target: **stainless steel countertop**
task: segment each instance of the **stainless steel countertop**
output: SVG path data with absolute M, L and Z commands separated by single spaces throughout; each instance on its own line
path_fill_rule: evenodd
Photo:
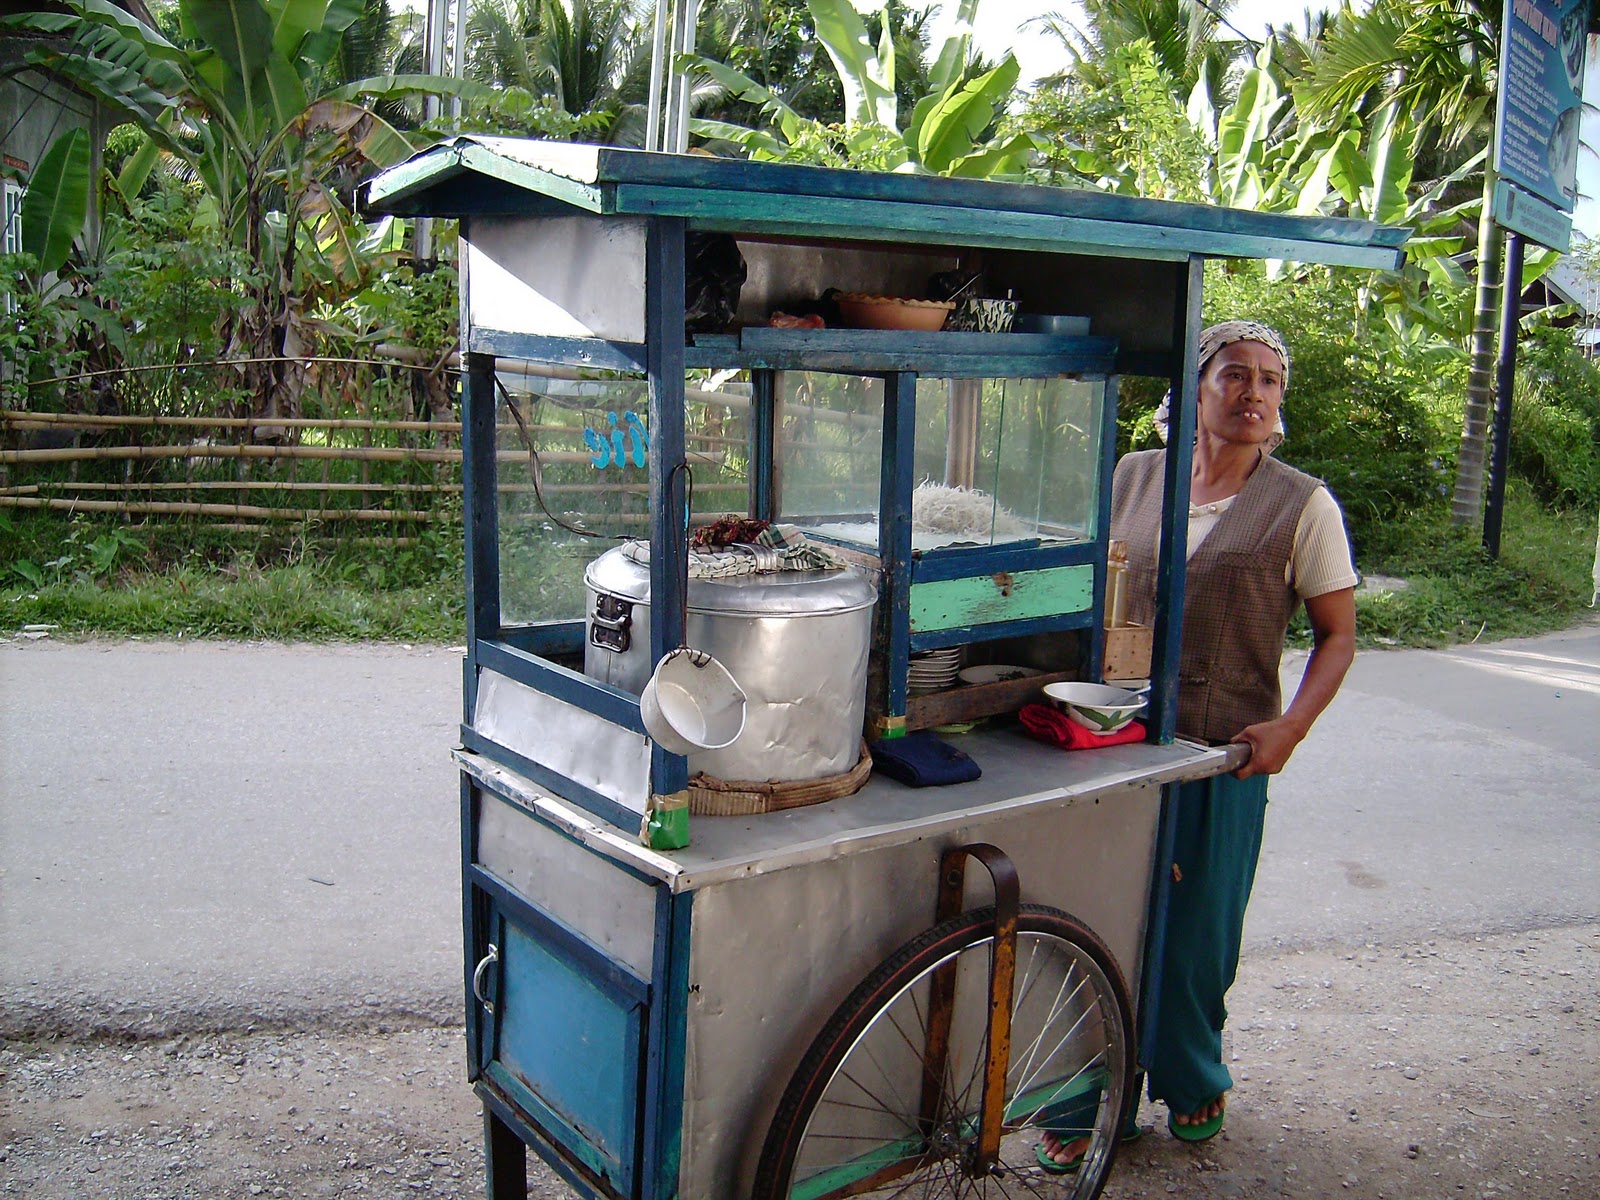
M 854 796 L 794 810 L 757 816 L 691 818 L 691 845 L 679 852 L 657 852 L 639 844 L 636 830 L 621 829 L 541 790 L 529 780 L 478 755 L 458 750 L 453 757 L 465 772 L 488 789 L 533 812 L 588 847 L 685 892 L 715 883 L 933 837 L 1006 811 L 1040 811 L 1111 798 L 1124 789 L 1211 776 L 1244 761 L 1241 747 L 1208 747 L 1181 741 L 1165 746 L 1135 743 L 1088 751 L 1063 751 L 1033 741 L 1013 727 L 960 735 L 950 740 L 978 761 L 983 778 L 954 786 L 911 788 L 877 774 Z

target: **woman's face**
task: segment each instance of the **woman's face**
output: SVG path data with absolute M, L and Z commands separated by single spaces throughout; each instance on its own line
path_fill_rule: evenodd
M 1225 345 L 1209 360 L 1200 378 L 1198 418 L 1199 435 L 1233 445 L 1260 446 L 1268 441 L 1276 426 L 1284 390 L 1284 365 L 1276 352 L 1265 343 L 1245 340 Z

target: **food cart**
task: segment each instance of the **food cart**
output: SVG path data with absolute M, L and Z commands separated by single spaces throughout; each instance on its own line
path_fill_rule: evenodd
M 468 1066 L 484 1108 L 489 1195 L 523 1197 L 529 1146 L 584 1195 L 645 1200 L 864 1195 L 1013 1195 L 1041 1184 L 1036 1128 L 1081 1129 L 1090 1153 L 1059 1194 L 1098 1195 L 1133 1091 L 1143 994 L 1160 950 L 1145 936 L 1162 904 L 1166 786 L 1232 768 L 1240 751 L 1173 737 L 1185 522 L 1165 522 L 1145 740 L 1071 753 L 1022 737 L 1011 715 L 1051 680 L 1099 680 L 1123 649 L 1105 626 L 1109 505 L 1120 375 L 1156 376 L 1182 395 L 1166 489 L 1168 514 L 1186 512 L 1203 261 L 1224 255 L 1392 268 L 1405 232 L 1351 220 L 1259 214 L 1038 187 L 488 138 L 456 138 L 388 171 L 367 187 L 369 211 L 459 218 L 468 628 L 460 764 Z M 731 742 L 697 726 L 681 746 L 648 722 L 663 669 L 687 648 L 730 669 L 742 722 Z M 913 788 L 869 771 L 862 736 L 885 749 L 931 727 L 981 768 L 979 779 Z M 892 297 L 926 301 L 934 291 L 971 320 L 965 330 L 838 328 L 845 301 Z M 691 533 L 729 514 L 772 523 L 782 536 L 691 551 Z M 690 806 L 688 845 L 660 836 Z

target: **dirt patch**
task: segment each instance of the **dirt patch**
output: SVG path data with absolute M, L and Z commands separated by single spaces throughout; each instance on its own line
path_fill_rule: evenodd
M 1178 1143 L 1161 1129 L 1125 1150 L 1106 1197 L 1139 1200 L 1174 1195 L 1212 1200 L 1470 1197 L 1474 1200 L 1590 1200 L 1600 1192 L 1594 1105 L 1600 1070 L 1600 926 L 1592 925 L 1342 952 L 1309 951 L 1248 959 L 1233 994 L 1229 1052 L 1237 1082 L 1224 1135 L 1197 1148 Z M 460 1029 L 375 1027 L 346 1033 L 259 1031 L 136 1042 L 13 1042 L 0 1049 L 0 1193 L 50 1200 L 211 1200 L 223 1197 L 482 1196 L 480 1112 L 466 1080 Z M 531 1194 L 545 1200 L 570 1195 L 550 1172 L 534 1164 Z M 1144 1118 L 1161 1126 L 1166 1111 L 1146 1104 Z

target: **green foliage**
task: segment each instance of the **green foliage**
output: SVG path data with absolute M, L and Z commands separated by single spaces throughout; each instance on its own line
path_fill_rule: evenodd
M 33 285 L 38 262 L 30 255 L 0 255 L 0 313 L 6 314 L 0 321 L 0 359 L 9 369 L 0 370 L 0 404 L 8 408 L 25 408 L 43 403 L 59 402 L 64 390 L 59 384 L 38 385 L 70 373 L 83 360 L 83 350 L 73 341 L 74 312 L 65 306 L 51 302 Z
M 34 170 L 23 198 L 21 217 L 22 251 L 35 257 L 40 275 L 54 273 L 60 270 L 87 220 L 89 208 L 90 147 L 87 131 L 74 129 L 55 138 Z
M 245 303 L 223 313 L 222 339 L 230 357 L 254 360 L 242 373 L 262 415 L 296 411 L 298 376 L 276 359 L 297 342 L 298 299 L 327 275 L 327 261 L 358 238 L 347 197 L 356 172 L 393 163 L 410 152 L 410 143 L 365 103 L 420 93 L 487 94 L 481 86 L 425 76 L 390 76 L 341 85 L 332 70 L 345 32 L 363 11 L 353 0 L 180 0 L 176 41 L 104 0 L 69 0 L 70 13 L 22 13 L 5 21 L 11 27 L 63 37 L 35 42 L 25 60 L 65 79 L 139 128 L 149 142 L 126 159 L 117 186 L 124 197 L 139 193 L 157 156 L 166 155 L 174 171 L 198 184 L 197 217 L 217 236 L 242 250 L 245 268 L 237 276 Z
M 1592 510 L 1600 504 L 1600 366 L 1582 355 L 1572 341 L 1571 331 L 1537 324 L 1526 331 L 1519 352 L 1518 386 L 1514 394 L 1511 449 L 1513 467 L 1532 484 L 1539 498 L 1552 505 Z
M 1438 503 L 1448 479 L 1444 472 L 1449 449 L 1448 427 L 1437 423 L 1426 398 L 1439 383 L 1427 364 L 1354 336 L 1359 274 L 1318 269 L 1292 281 L 1271 284 L 1249 270 L 1221 276 L 1208 290 L 1207 321 L 1244 318 L 1264 320 L 1285 336 L 1292 357 L 1291 378 L 1283 409 L 1288 436 L 1278 456 L 1325 481 L 1343 506 L 1358 553 L 1382 524 L 1415 509 Z
M 1020 177 L 1029 159 L 1043 143 L 1034 133 L 1005 127 L 1000 119 L 1016 87 L 1019 71 L 1014 55 L 968 81 L 954 74 L 944 86 L 917 99 L 906 129 L 900 129 L 896 85 L 897 51 L 890 24 L 884 22 L 875 48 L 864 20 L 848 0 L 808 0 L 812 22 L 835 67 L 844 93 L 846 121 L 832 125 L 801 115 L 780 95 L 729 66 L 704 56 L 688 56 L 688 65 L 728 93 L 758 107 L 772 127 L 745 128 L 724 121 L 692 121 L 691 129 L 704 138 L 742 148 L 752 158 L 766 161 L 807 162 L 869 170 L 916 170 L 967 178 Z M 940 64 L 956 53 L 948 49 Z M 936 78 L 951 74 L 941 69 Z
M 380 548 L 307 528 L 265 538 L 239 539 L 218 531 L 167 522 L 141 527 L 79 516 L 67 521 L 47 512 L 9 516 L 0 510 L 0 632 L 31 624 L 57 624 L 65 634 L 296 639 L 383 639 L 425 642 L 458 642 L 464 634 L 462 539 L 458 510 L 402 544 Z
M 1402 590 L 1358 595 L 1358 632 L 1363 641 L 1383 645 L 1433 646 L 1527 635 L 1564 627 L 1583 614 L 1592 589 L 1593 513 L 1557 514 L 1541 509 L 1525 487 L 1513 486 L 1509 492 L 1499 561 L 1487 558 L 1478 533 L 1452 524 L 1442 503 L 1400 515 L 1379 527 L 1357 561 L 1363 573 L 1399 577 L 1408 583 Z

